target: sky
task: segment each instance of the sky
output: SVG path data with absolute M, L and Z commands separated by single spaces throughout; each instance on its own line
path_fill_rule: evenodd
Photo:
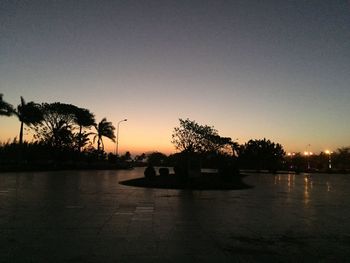
M 316 152 L 350 145 L 350 2 L 346 0 L 236 0 L 188 1 L 81 0 L 54 0 L 38 1 L 0 0 L 0 90 L 4 100 L 14 105 L 19 104 L 21 95 L 26 101 L 70 103 L 88 109 L 94 113 L 98 121 L 105 117 L 116 126 L 118 121 L 127 118 L 119 127 L 119 153 L 129 151 L 134 154 L 152 151 L 159 151 L 169 154 L 177 151 L 171 143 L 173 128 L 179 125 L 179 118 L 194 120 L 201 124 L 214 126 L 222 136 L 230 137 L 242 144 L 249 140 L 266 138 L 283 145 L 286 151 L 302 152 L 306 150 Z M 0 117 L 0 141 L 6 141 L 18 136 L 19 122 L 14 118 Z M 107 151 L 115 151 L 115 144 L 105 140 Z M 30 140 L 30 131 L 25 137 Z

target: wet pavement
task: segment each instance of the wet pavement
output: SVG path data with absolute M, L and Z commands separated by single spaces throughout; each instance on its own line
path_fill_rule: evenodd
M 247 183 L 255 187 L 251 189 L 226 191 L 189 191 L 139 188 L 121 185 L 117 182 L 143 175 L 143 169 L 136 169 L 129 171 L 81 171 L 18 173 L 0 173 L 0 262 L 181 262 L 346 262 L 350 256 L 350 175 L 287 175 L 253 174 L 243 179 Z

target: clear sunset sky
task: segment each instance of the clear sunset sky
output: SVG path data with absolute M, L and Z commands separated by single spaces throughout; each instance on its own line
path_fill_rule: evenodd
M 196 1 L 192 0 L 156 1 L 52 0 L 40 1 L 0 0 L 0 91 L 7 102 L 17 105 L 22 95 L 27 101 L 44 102 L 63 102 L 90 109 L 95 114 L 98 121 L 105 117 L 116 125 L 119 120 L 127 118 L 120 126 L 120 153 L 130 150 L 133 154 L 156 150 L 167 153 L 176 152 L 170 142 L 173 128 L 178 125 L 178 118 L 188 118 L 202 124 L 213 125 L 221 134 L 243 143 L 250 139 L 266 138 L 282 144 L 286 151 L 304 151 L 309 143 L 309 150 L 316 152 L 350 145 L 350 3 L 346 0 L 268 0 Z M 15 118 L 0 117 L 0 142 L 18 136 L 19 124 Z M 113 151 L 115 146 L 106 140 L 107 150 Z

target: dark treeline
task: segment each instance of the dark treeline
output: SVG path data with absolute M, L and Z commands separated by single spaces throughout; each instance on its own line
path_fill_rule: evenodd
M 290 171 L 303 172 L 307 171 L 314 172 L 339 172 L 346 173 L 350 172 L 350 147 L 340 148 L 329 156 L 329 154 L 322 152 L 319 154 L 314 154 L 311 156 L 307 156 L 302 153 L 285 154 L 277 158 L 272 154 L 262 156 L 262 152 L 251 152 L 247 144 L 239 145 L 238 155 L 234 158 L 238 167 L 241 169 L 260 171 Z M 137 165 L 145 165 L 149 163 L 153 164 L 155 166 L 168 166 L 172 167 L 176 165 L 177 161 L 180 157 L 182 153 L 179 153 L 168 155 L 158 152 L 152 152 L 154 153 L 142 154 L 145 158 L 140 159 L 140 155 L 135 157 L 136 158 L 129 160 Z M 202 155 L 200 158 L 201 168 L 218 168 L 222 157 L 230 160 L 230 155 L 218 155 L 213 154 L 209 155 Z M 267 139 L 261 140 L 251 140 L 250 143 L 258 143 Z
M 185 166 L 185 170 L 197 167 L 206 168 L 217 168 L 225 173 L 235 174 L 240 169 L 275 172 L 279 170 L 291 171 L 302 172 L 300 171 L 341 172 L 350 172 L 350 147 L 341 148 L 334 152 L 322 152 L 318 155 L 306 155 L 299 153 L 292 153 L 286 154 L 281 144 L 265 139 L 250 140 L 246 143 L 241 145 L 229 138 L 219 136 L 218 131 L 212 127 L 204 125 L 200 125 L 194 121 L 180 119 L 180 126 L 175 128 L 172 137 L 172 142 L 179 151 L 178 153 L 167 156 L 158 152 L 152 153 L 147 156 L 143 155 L 143 158 L 148 160 L 149 163 L 155 166 Z
M 20 104 L 16 107 L 3 100 L 2 94 L 0 94 L 0 115 L 7 117 L 16 117 L 19 121 L 19 132 L 17 137 L 11 142 L 2 143 L 0 146 L 0 161 L 2 165 L 6 164 L 11 165 L 18 164 L 22 166 L 27 164 L 36 165 L 43 167 L 56 166 L 60 164 L 92 163 L 96 163 L 110 159 L 116 161 L 116 156 L 108 156 L 104 150 L 104 137 L 115 142 L 114 125 L 104 117 L 100 122 L 96 122 L 94 114 L 87 109 L 68 104 L 58 102 L 52 103 L 43 103 L 27 102 L 21 97 Z M 24 131 L 30 131 L 34 134 L 31 142 L 24 141 Z
M 117 156 L 111 153 L 107 154 L 104 149 L 104 137 L 115 141 L 115 126 L 104 117 L 100 122 L 96 122 L 94 114 L 90 110 L 73 105 L 58 102 L 52 103 L 44 103 L 26 102 L 21 96 L 19 105 L 15 107 L 3 100 L 2 94 L 0 94 L 0 116 L 7 117 L 16 117 L 19 122 L 19 129 L 18 136 L 12 141 L 0 143 L 0 164 L 3 170 L 14 168 L 24 169 L 29 168 L 37 169 L 64 168 L 106 168 L 135 165 L 172 166 L 183 173 L 201 168 L 215 168 L 226 174 L 237 174 L 240 169 L 249 169 L 258 171 L 265 170 L 272 172 L 279 170 L 310 171 L 333 171 L 348 172 L 350 168 L 350 147 L 344 147 L 332 153 L 323 152 L 318 155 L 304 155 L 300 153 L 286 154 L 281 144 L 266 139 L 250 140 L 246 144 L 240 145 L 228 137 L 222 137 L 215 128 L 205 125 L 201 125 L 189 119 L 180 119 L 179 126 L 174 128 L 171 141 L 179 152 L 168 156 L 159 152 L 138 155 L 134 157 L 128 152 L 121 156 Z M 30 142 L 24 140 L 24 131 L 31 131 L 34 135 Z

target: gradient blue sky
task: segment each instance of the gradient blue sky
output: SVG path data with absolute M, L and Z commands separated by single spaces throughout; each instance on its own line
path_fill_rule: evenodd
M 309 143 L 309 149 L 316 152 L 350 145 L 350 1 L 332 0 L 293 0 L 181 1 L 78 1 L 30 1 L 23 1 L 0 1 L 0 90 L 7 102 L 17 105 L 22 95 L 27 101 L 70 103 L 90 109 L 99 120 L 105 117 L 116 125 L 119 120 L 129 118 L 120 127 L 120 152 L 128 150 L 134 153 L 156 150 L 168 153 L 176 151 L 170 143 L 173 128 L 178 125 L 178 118 L 190 118 L 202 124 L 213 125 L 222 136 L 228 136 L 243 143 L 250 139 L 268 138 L 283 145 L 287 151 L 304 151 Z M 17 135 L 19 124 L 15 118 L 1 117 L 0 122 L 0 140 L 4 141 Z M 114 146 L 108 142 L 108 149 L 113 150 Z

